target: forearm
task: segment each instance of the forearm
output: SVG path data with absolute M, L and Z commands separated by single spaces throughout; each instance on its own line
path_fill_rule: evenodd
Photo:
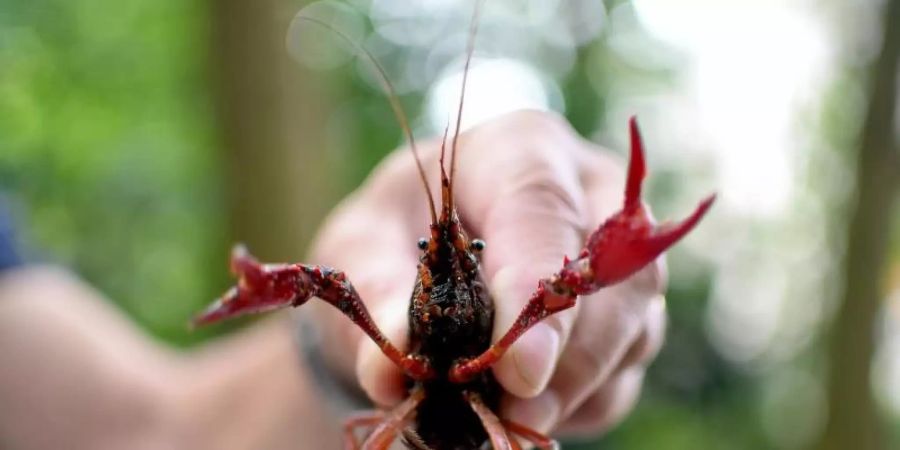
M 299 357 L 292 324 L 275 318 L 233 337 L 209 346 L 186 361 L 181 397 L 175 403 L 180 422 L 187 424 L 187 435 L 183 436 L 191 449 L 316 449 L 339 448 L 339 423 L 329 410 L 327 401 L 320 397 Z
M 31 267 L 4 272 L 0 278 L 0 402 L 0 446 L 13 449 L 52 448 L 150 448 L 146 436 L 162 436 L 167 426 L 166 404 L 172 388 L 166 384 L 172 375 L 172 357 L 133 331 L 123 317 L 103 302 L 95 292 L 60 269 Z
M 299 365 L 290 327 L 272 320 L 187 356 L 173 354 L 149 340 L 93 290 L 61 270 L 30 267 L 0 275 L 0 405 L 0 447 L 15 449 L 67 448 L 72 449 L 242 449 L 255 448 L 278 449 L 335 448 L 337 432 Z

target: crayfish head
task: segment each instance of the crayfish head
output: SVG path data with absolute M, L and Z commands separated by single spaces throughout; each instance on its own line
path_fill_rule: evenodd
M 419 247 L 423 250 L 416 287 L 411 301 L 409 314 L 411 342 L 415 352 L 432 355 L 432 365 L 440 372 L 448 369 L 452 362 L 461 357 L 470 357 L 483 351 L 489 344 L 493 321 L 493 305 L 480 273 L 478 255 L 485 247 L 484 241 L 469 239 L 455 215 L 450 220 L 440 221 L 431 227 L 431 238 L 420 240 Z

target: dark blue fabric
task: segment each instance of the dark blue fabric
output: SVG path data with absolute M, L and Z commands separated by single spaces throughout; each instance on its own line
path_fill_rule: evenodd
M 24 259 L 18 242 L 13 219 L 8 203 L 4 197 L 0 193 L 0 272 L 24 264 Z

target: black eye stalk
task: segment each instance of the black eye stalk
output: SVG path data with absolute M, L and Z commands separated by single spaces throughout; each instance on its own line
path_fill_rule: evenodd
M 473 241 L 472 239 L 470 246 L 472 250 L 476 252 L 480 252 L 484 250 L 486 248 L 486 244 L 483 240 L 479 239 L 474 239 Z
M 428 245 L 428 240 L 424 238 L 420 238 L 417 242 L 417 246 L 420 250 L 424 250 L 427 249 Z

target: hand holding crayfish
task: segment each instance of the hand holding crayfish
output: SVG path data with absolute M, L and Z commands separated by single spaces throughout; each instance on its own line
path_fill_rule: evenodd
M 441 169 L 444 210 L 439 221 L 432 209 L 432 240 L 421 239 L 416 247 L 417 233 L 429 229 L 427 202 L 418 191 L 416 161 L 406 152 L 398 152 L 385 162 L 359 191 L 340 206 L 324 226 L 313 257 L 325 266 L 290 265 L 260 266 L 248 256 L 237 255 L 233 265 L 242 278 L 240 287 L 202 316 L 201 320 L 271 307 L 303 304 L 314 295 L 337 307 L 372 339 L 363 339 L 359 331 L 330 310 L 321 313 L 319 320 L 339 367 L 356 373 L 362 386 L 376 402 L 386 407 L 402 400 L 415 379 L 427 394 L 430 380 L 459 387 L 481 419 L 495 448 L 508 441 L 502 428 L 491 430 L 492 411 L 481 412 L 482 400 L 469 398 L 467 383 L 495 383 L 484 374 L 490 370 L 505 392 L 497 412 L 513 432 L 519 424 L 544 432 L 558 427 L 571 432 L 594 432 L 607 427 L 628 411 L 639 390 L 644 367 L 659 347 L 663 335 L 665 270 L 657 257 L 694 227 L 713 202 L 710 196 L 683 222 L 653 226 L 639 195 L 645 171 L 641 139 L 634 121 L 631 125 L 632 152 L 627 177 L 621 165 L 577 136 L 561 119 L 542 113 L 522 112 L 509 115 L 459 136 L 459 173 L 452 184 Z M 406 330 L 407 310 L 414 327 L 431 311 L 438 315 L 458 314 L 456 302 L 452 313 L 435 306 L 426 287 L 439 287 L 428 260 L 439 244 L 459 249 L 464 257 L 478 251 L 482 263 L 468 291 L 455 291 L 459 299 L 482 292 L 482 277 L 493 299 L 492 316 L 493 346 L 438 364 L 419 342 L 406 354 L 407 338 L 421 333 Z M 422 390 L 413 389 L 396 411 L 404 411 L 395 424 L 385 421 L 384 442 L 400 432 L 417 407 L 428 405 Z M 439 167 L 439 143 L 423 146 L 422 167 Z M 458 229 L 436 242 L 436 230 Z M 415 278 L 417 283 L 410 306 L 409 285 Z M 487 250 L 481 240 L 468 241 L 469 233 L 488 242 Z M 281 295 L 282 280 L 289 280 L 286 295 Z M 458 289 L 453 281 L 444 281 L 446 289 Z M 362 420 L 378 424 L 383 415 Z M 328 267 L 339 267 L 344 271 L 336 276 Z M 367 442 L 379 441 L 377 430 Z M 466 266 L 469 258 L 451 263 Z
M 621 207 L 625 182 L 624 164 L 579 136 L 560 118 L 539 112 L 517 112 L 461 135 L 456 204 L 471 236 L 482 238 L 488 244 L 482 255 L 483 270 L 495 300 L 494 341 L 511 326 L 541 279 L 558 270 L 564 256 L 575 257 L 591 231 Z M 494 373 L 508 394 L 500 414 L 546 432 L 558 426 L 573 432 L 595 432 L 605 428 L 627 413 L 637 396 L 645 366 L 661 345 L 665 322 L 664 291 L 666 274 L 662 260 L 658 260 L 624 283 L 605 289 L 532 327 L 494 367 Z M 378 170 L 366 185 L 329 220 L 316 247 L 315 260 L 347 270 L 387 334 L 402 347 L 407 334 L 406 311 L 418 253 L 413 244 L 427 226 L 426 202 L 420 191 L 411 153 L 401 150 Z M 358 329 L 327 310 L 319 319 L 328 321 L 327 329 L 341 330 L 345 339 L 335 336 L 336 348 L 360 348 L 343 354 L 345 366 L 354 365 L 362 387 L 382 406 L 397 403 L 405 394 L 402 374 L 371 341 L 362 339 Z M 426 167 L 437 167 L 439 141 L 423 148 Z

